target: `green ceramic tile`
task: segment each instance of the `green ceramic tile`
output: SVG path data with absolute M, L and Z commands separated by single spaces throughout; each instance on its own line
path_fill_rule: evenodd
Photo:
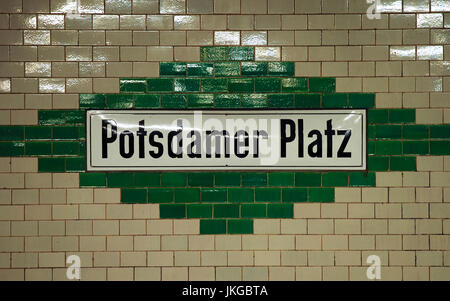
M 101 173 L 95 172 L 97 173 L 80 173 L 80 187 L 106 187 L 106 175 L 105 173 Z
M 217 77 L 225 77 L 240 76 L 241 74 L 241 70 L 240 63 L 238 62 L 222 62 L 220 63 L 215 63 L 214 66 L 214 75 Z
M 167 189 L 151 188 L 149 189 L 148 190 L 148 202 L 151 203 L 171 203 L 175 200 L 173 196 L 174 194 L 172 189 Z
M 174 80 L 174 91 L 177 92 L 200 92 L 200 79 L 184 78 L 177 78 L 175 79 Z
M 376 184 L 375 172 L 367 172 L 369 173 L 361 172 L 351 172 L 350 175 L 350 181 L 349 186 L 358 187 L 367 186 L 374 187 Z
M 24 127 L 22 126 L 0 126 L 0 141 L 15 141 L 20 140 L 20 141 L 24 140 Z
M 156 187 L 160 186 L 160 173 L 150 172 L 136 172 L 134 175 L 134 185 L 137 187 Z
M 389 157 L 377 156 L 369 156 L 368 159 L 368 169 L 371 171 L 387 171 L 389 168 Z
M 300 187 L 310 187 L 321 186 L 321 175 L 322 174 L 318 173 L 298 172 L 296 173 L 295 174 L 295 186 Z
M 375 105 L 375 94 L 373 93 L 350 93 L 349 96 L 349 108 L 373 108 Z
M 239 218 L 240 214 L 240 208 L 239 204 L 215 204 L 213 207 L 213 214 L 214 218 Z
M 429 141 L 423 140 L 425 141 L 403 141 L 403 154 L 408 154 L 406 155 L 412 154 L 421 155 L 425 155 L 429 154 L 430 150 L 429 149 Z
M 64 172 L 66 171 L 65 164 L 65 159 L 63 158 L 38 158 L 38 171 L 41 172 Z
M 273 108 L 292 108 L 294 105 L 294 94 L 269 94 L 267 95 L 268 103 L 268 107 Z
M 196 186 L 209 187 L 213 186 L 214 182 L 214 174 L 212 173 L 200 172 L 198 173 L 190 173 L 188 176 L 188 185 L 191 186 Z
M 369 139 L 375 139 L 376 137 L 376 125 L 368 125 L 367 131 L 368 129 L 368 135 L 367 135 Z
M 176 94 L 164 94 L 162 95 L 161 96 L 161 107 L 164 108 L 180 108 L 178 109 L 185 108 L 187 105 L 187 97 L 186 95 Z
M 390 109 L 389 112 L 389 122 L 392 123 L 414 123 L 415 121 L 415 109 Z
M 147 90 L 147 82 L 143 79 L 120 79 L 120 92 L 135 93 L 145 93 Z
M 69 172 L 81 172 L 85 171 L 86 167 L 86 158 L 82 157 L 75 157 L 71 158 L 65 158 L 66 166 L 66 171 Z
M 186 218 L 186 205 L 182 204 L 160 204 L 160 218 L 163 219 L 181 219 Z
M 255 92 L 259 93 L 276 92 L 281 92 L 281 82 L 279 78 L 256 78 L 255 81 Z
M 267 107 L 267 95 L 263 94 L 242 94 L 241 99 L 241 104 L 243 108 L 263 108 Z
M 175 203 L 196 203 L 200 202 L 200 189 L 192 188 L 185 188 L 181 189 L 174 189 L 174 199 Z
M 234 220 L 236 219 L 232 219 L 227 221 L 228 229 L 227 233 L 230 234 L 253 234 L 253 220 L 248 220 L 240 219 Z
M 321 78 L 309 78 L 309 91 L 312 92 L 335 92 L 335 78 L 327 78 L 323 77 Z
M 226 61 L 228 57 L 228 48 L 226 47 L 201 47 L 201 60 L 204 61 Z
M 390 158 L 390 170 L 393 171 L 416 171 L 416 157 L 399 157 L 395 156 L 391 157 Z
M 367 149 L 368 155 L 375 155 L 375 141 L 368 141 L 367 145 Z
M 241 204 L 241 217 L 244 218 L 263 218 L 267 217 L 267 205 L 265 204 Z
M 107 179 L 108 187 L 133 187 L 134 185 L 134 174 L 131 172 L 112 172 L 108 174 Z
M 62 126 L 60 127 L 54 127 L 53 130 L 53 139 L 56 140 L 75 140 L 79 138 L 79 127 L 69 126 Z
M 214 66 L 214 64 L 210 63 L 188 63 L 187 66 L 187 72 L 188 76 L 205 77 L 209 77 L 213 76 Z
M 293 172 L 270 172 L 272 173 L 268 173 L 269 179 L 269 186 L 292 186 L 294 185 L 294 181 L 295 175 Z
M 385 109 L 369 109 L 368 112 L 368 122 L 371 124 L 379 124 L 388 123 L 388 114 L 389 110 Z
M 145 189 L 121 189 L 121 202 L 124 203 L 147 203 L 147 190 Z
M 413 124 L 415 125 L 403 125 L 403 138 L 406 139 L 428 139 L 429 137 L 429 126 L 427 125 L 417 125 Z
M 29 126 L 25 127 L 25 139 L 28 140 L 47 140 L 52 139 L 52 127 L 42 126 Z
M 201 199 L 202 203 L 219 202 L 226 202 L 227 200 L 227 190 L 223 188 L 212 188 L 208 189 L 202 189 L 202 194 Z
M 79 104 L 80 108 L 101 109 L 106 108 L 106 98 L 104 94 L 80 94 L 80 100 Z
M 200 220 L 200 234 L 226 234 L 227 224 L 226 225 L 226 220 L 220 220 L 215 219 L 211 220 Z
M 309 202 L 334 202 L 334 188 L 309 188 L 308 194 L 308 198 Z
M 297 108 L 320 108 L 321 104 L 321 98 L 320 94 L 302 93 L 304 94 L 295 94 L 295 102 L 294 106 Z
M 86 154 L 86 144 L 84 140 L 80 140 L 79 143 L 79 155 L 81 156 L 85 156 Z
M 0 156 L 2 157 L 19 156 L 23 156 L 25 152 L 25 144 L 22 142 L 0 142 Z
M 201 79 L 201 88 L 202 92 L 227 92 L 228 90 L 228 82 L 226 78 L 203 78 L 205 79 Z
M 327 187 L 347 186 L 349 181 L 348 177 L 348 173 L 344 172 L 326 172 L 322 174 L 322 186 Z
M 160 107 L 160 95 L 156 94 L 146 94 L 142 95 L 134 95 L 134 107 L 137 108 L 156 108 Z
M 53 142 L 53 155 L 79 155 L 80 153 L 80 144 L 79 142 L 67 141 L 55 141 L 57 142 Z
M 282 79 L 282 92 L 290 92 L 288 93 L 295 92 L 307 92 L 308 90 L 308 80 L 305 78 L 286 78 Z
M 398 155 L 402 154 L 402 142 L 400 141 L 391 141 L 388 140 L 384 141 L 377 141 L 375 142 L 376 154 L 379 155 Z
M 64 115 L 65 117 L 66 124 L 77 124 L 84 125 L 85 123 L 85 112 L 80 110 L 67 110 Z
M 160 75 L 161 77 L 168 76 L 186 76 L 187 74 L 187 68 L 186 63 L 176 62 L 161 62 L 160 65 Z
M 218 108 L 238 108 L 241 106 L 241 102 L 240 95 L 236 94 L 216 94 L 215 97 L 215 107 Z
M 241 178 L 241 177 L 240 173 L 236 172 L 222 172 L 218 173 L 215 173 L 215 186 L 219 187 L 220 186 L 232 187 L 233 186 L 240 186 Z
M 308 198 L 307 193 L 307 189 L 305 188 L 283 188 L 282 191 L 282 201 L 283 203 L 290 202 L 306 202 Z
M 39 110 L 38 112 L 38 116 L 39 124 L 42 125 L 56 125 L 65 124 L 66 122 L 66 112 L 68 111 L 62 110 L 53 110 L 49 111 L 45 110 Z
M 214 95 L 212 94 L 190 94 L 188 97 L 188 107 L 191 108 L 212 108 L 214 105 Z
M 450 141 L 448 140 L 444 140 L 446 141 L 430 141 L 430 155 L 450 155 Z
M 402 126 L 398 125 L 376 125 L 376 138 L 381 139 L 401 139 L 402 135 Z
M 86 127 L 84 126 L 80 126 L 76 127 L 78 128 L 78 135 L 80 139 L 85 139 L 86 137 Z
M 293 204 L 268 204 L 267 210 L 268 214 L 268 218 L 293 218 Z
M 255 191 L 255 201 L 258 202 L 280 202 L 281 200 L 281 189 L 279 188 L 256 188 Z
M 249 188 L 232 188 L 228 189 L 228 201 L 232 203 L 236 203 L 235 202 L 239 203 L 254 202 L 254 190 Z
M 228 59 L 231 61 L 253 61 L 254 59 L 254 48 L 252 47 L 229 47 Z
M 268 65 L 268 75 L 271 76 L 294 76 L 295 74 L 295 63 L 293 62 L 269 62 Z
M 228 80 L 228 89 L 230 93 L 253 93 L 254 91 L 254 79 L 246 78 L 233 78 Z
M 348 105 L 348 94 L 344 93 L 335 93 L 331 94 L 327 93 L 328 94 L 323 94 L 322 99 L 322 107 L 327 108 L 346 108 Z
M 267 186 L 267 174 L 265 173 L 242 173 L 242 186 L 246 187 L 250 187 Z
M 147 88 L 149 92 L 173 92 L 174 90 L 174 79 L 168 78 L 150 78 L 152 79 L 147 79 Z
M 52 153 L 52 143 L 50 142 L 26 142 L 25 145 L 25 155 L 51 155 Z
M 433 139 L 449 139 L 450 137 L 450 125 L 448 124 L 444 124 L 442 125 L 431 125 L 430 128 L 430 137 Z
M 109 94 L 106 96 L 107 106 L 110 109 L 130 109 L 134 107 L 134 95 L 132 94 Z
M 266 76 L 268 71 L 266 62 L 243 62 L 241 65 L 242 70 L 241 71 L 243 76 Z
M 171 172 L 167 173 L 162 173 L 161 176 L 161 185 L 165 187 L 185 187 L 187 184 L 187 174 L 185 173 Z
M 210 204 L 188 204 L 187 207 L 187 217 L 190 218 L 211 218 L 212 216 L 212 205 Z

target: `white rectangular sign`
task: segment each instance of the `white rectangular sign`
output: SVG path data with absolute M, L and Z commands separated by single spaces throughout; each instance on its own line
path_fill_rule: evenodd
M 366 110 L 356 109 L 331 110 L 181 110 L 87 110 L 87 170 L 92 171 L 123 170 L 366 170 L 366 139 Z

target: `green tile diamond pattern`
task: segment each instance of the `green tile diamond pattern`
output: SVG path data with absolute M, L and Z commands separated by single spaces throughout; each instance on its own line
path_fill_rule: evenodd
M 121 203 L 160 203 L 160 219 L 178 219 L 193 218 L 200 219 L 200 234 L 253 234 L 253 220 L 261 218 L 293 218 L 293 203 L 312 202 L 334 202 L 335 187 L 375 187 L 375 171 L 416 171 L 416 156 L 450 155 L 450 125 L 416 124 L 415 109 L 375 109 L 375 93 L 337 93 L 335 78 L 314 78 L 295 77 L 295 62 L 255 62 L 254 47 L 201 47 L 201 62 L 160 62 L 160 78 L 120 78 L 120 94 L 80 94 L 80 110 L 40 110 L 38 114 L 39 126 L 0 126 L 0 156 L 38 156 L 39 172 L 79 172 L 81 187 L 121 188 Z M 368 172 L 101 172 L 85 173 L 85 111 L 87 109 L 162 109 L 209 108 L 290 108 L 294 109 L 325 108 L 368 108 Z

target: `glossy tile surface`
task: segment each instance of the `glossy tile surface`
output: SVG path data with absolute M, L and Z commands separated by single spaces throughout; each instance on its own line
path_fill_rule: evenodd
M 216 45 L 239 45 L 240 41 L 240 33 L 235 31 L 216 31 L 214 34 L 214 41 Z

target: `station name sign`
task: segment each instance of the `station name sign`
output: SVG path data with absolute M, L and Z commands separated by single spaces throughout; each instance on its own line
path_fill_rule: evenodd
M 366 110 L 361 109 L 317 110 L 251 110 L 86 110 L 87 171 L 137 170 L 148 171 L 167 170 L 352 170 L 366 170 L 367 148 L 367 139 Z

